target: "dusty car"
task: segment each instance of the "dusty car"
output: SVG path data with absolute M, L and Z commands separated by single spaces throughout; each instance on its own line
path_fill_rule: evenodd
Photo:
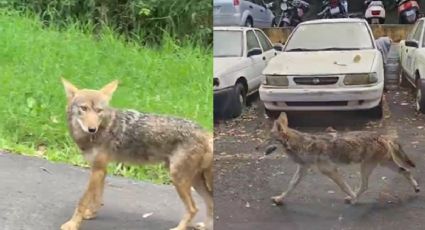
M 270 40 L 260 29 L 244 27 L 214 27 L 213 38 L 214 36 L 214 76 L 213 80 L 214 98 L 214 112 L 216 116 L 223 117 L 235 117 L 240 115 L 243 108 L 246 104 L 246 100 L 247 96 L 257 91 L 264 77 L 262 72 L 268 62 L 278 54 L 279 50 L 278 46 L 273 46 Z
M 416 104 L 416 110 L 425 113 L 425 45 L 424 30 L 425 18 L 421 18 L 421 19 L 417 21 L 409 35 L 408 34 L 407 40 L 400 41 L 400 60 L 401 64 L 400 77 L 400 86 L 406 86 L 411 85 L 415 88 Z
M 275 17 L 273 13 L 270 9 L 271 4 L 266 4 L 261 0 L 213 0 L 213 20 L 214 26 L 235 26 L 256 27 L 261 28 L 272 27 Z
M 382 55 L 376 46 L 374 37 L 368 24 L 364 19 L 325 19 L 303 22 L 296 27 L 289 37 L 282 53 L 269 62 L 263 73 L 266 77 L 259 90 L 260 98 L 264 103 L 267 115 L 274 117 L 281 111 L 309 111 L 342 110 L 369 110 L 371 116 L 381 118 L 382 114 L 382 102 L 384 83 L 384 69 Z

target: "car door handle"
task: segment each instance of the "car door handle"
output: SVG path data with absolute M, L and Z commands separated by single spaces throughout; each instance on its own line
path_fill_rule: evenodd
M 275 57 L 277 54 L 277 52 L 274 52 Z
M 264 60 L 266 60 L 266 57 L 264 56 L 261 58 Z

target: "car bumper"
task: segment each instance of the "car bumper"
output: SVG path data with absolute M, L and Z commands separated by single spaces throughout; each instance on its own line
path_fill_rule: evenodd
M 380 103 L 383 93 L 384 82 L 381 82 L 375 85 L 366 87 L 338 88 L 313 88 L 306 89 L 276 88 L 272 88 L 261 86 L 259 90 L 260 98 L 264 103 L 265 107 L 270 110 L 291 111 L 313 111 L 354 110 L 369 109 L 375 107 Z
M 243 26 L 243 22 L 241 20 L 241 16 L 239 13 L 236 13 L 232 14 L 217 14 L 213 16 L 213 22 L 214 26 Z
M 213 106 L 214 116 L 216 116 L 223 117 L 227 111 L 231 108 L 232 104 L 232 99 L 234 95 L 234 87 L 231 87 L 223 89 L 215 90 L 214 91 Z

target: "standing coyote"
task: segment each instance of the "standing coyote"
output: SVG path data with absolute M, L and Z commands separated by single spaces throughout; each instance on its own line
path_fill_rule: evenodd
M 79 89 L 66 80 L 62 79 L 68 102 L 67 107 L 68 125 L 71 136 L 81 150 L 84 157 L 91 164 L 91 174 L 87 188 L 70 220 L 61 226 L 62 230 L 78 230 L 82 220 L 94 218 L 101 205 L 107 166 L 109 161 L 125 162 L 137 164 L 164 162 L 169 170 L 172 182 L 185 206 L 187 211 L 178 225 L 172 230 L 186 230 L 197 211 L 191 192 L 191 186 L 195 189 L 205 201 L 207 208 L 207 216 L 206 229 L 212 229 L 213 203 L 213 176 L 212 172 L 213 146 L 213 137 L 199 126 L 189 121 L 177 118 L 136 112 L 132 110 L 119 110 L 109 107 L 108 103 L 117 87 L 118 81 L 113 81 L 99 90 Z
M 289 158 L 297 164 L 297 169 L 290 182 L 288 189 L 280 195 L 272 197 L 272 201 L 278 205 L 282 205 L 284 199 L 296 186 L 306 174 L 309 167 L 313 165 L 317 166 L 320 172 L 328 177 L 336 183 L 345 194 L 349 195 L 345 198 L 345 202 L 354 204 L 362 193 L 366 191 L 369 177 L 374 168 L 379 164 L 403 175 L 410 183 L 414 188 L 415 192 L 419 192 L 419 186 L 416 180 L 412 176 L 409 169 L 415 167 L 414 163 L 407 156 L 400 145 L 392 138 L 373 132 L 362 131 L 350 132 L 344 134 L 330 133 L 319 135 L 314 135 L 300 132 L 288 127 L 288 121 L 285 113 L 281 113 L 279 117 L 274 123 L 271 132 L 271 136 L 264 154 L 270 154 L 277 149 L 277 144 L 281 145 Z M 349 164 L 351 163 L 360 163 L 361 171 L 361 181 L 359 189 L 354 193 L 349 185 L 344 181 L 337 168 L 337 164 Z

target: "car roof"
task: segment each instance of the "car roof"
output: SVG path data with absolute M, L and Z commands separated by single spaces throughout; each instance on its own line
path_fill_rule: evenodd
M 356 23 L 360 22 L 364 23 L 367 22 L 363 19 L 357 18 L 335 18 L 331 19 L 319 19 L 311 20 L 300 23 L 301 25 L 306 24 L 315 24 L 332 23 Z
M 258 30 L 260 29 L 249 27 L 245 27 L 229 26 L 230 27 L 224 26 L 217 26 L 212 28 L 214 29 L 213 30 L 231 31 L 241 31 L 254 30 Z

